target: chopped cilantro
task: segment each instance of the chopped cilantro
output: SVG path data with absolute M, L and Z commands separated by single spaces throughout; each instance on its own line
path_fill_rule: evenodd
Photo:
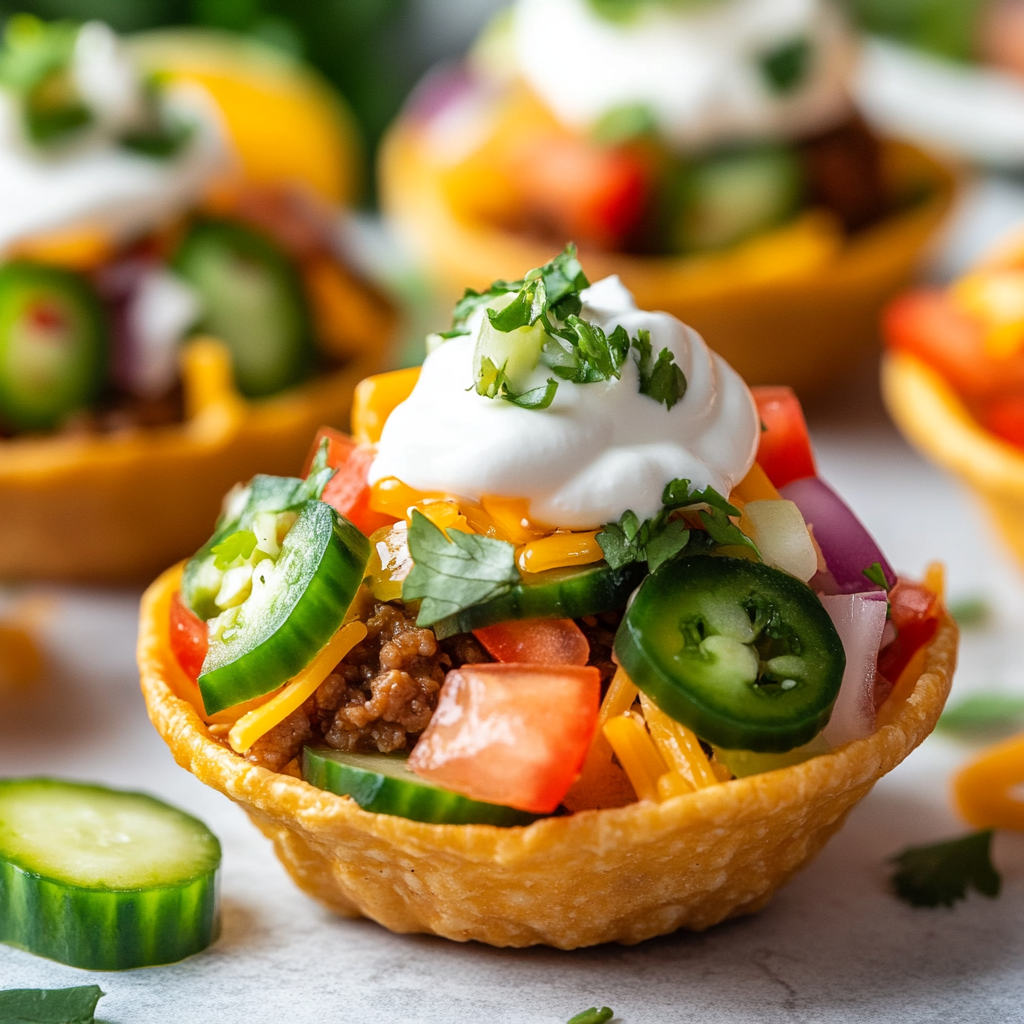
M 1011 734 L 1024 728 L 1024 695 L 993 693 L 978 693 L 964 698 L 942 714 L 937 724 L 937 730 L 953 734 L 988 736 L 999 734 Z
M 968 888 L 972 887 L 985 896 L 993 898 L 1000 894 L 1001 878 L 991 863 L 990 852 L 993 830 L 987 829 L 953 840 L 927 846 L 908 848 L 891 859 L 898 867 L 890 880 L 898 896 L 915 907 L 951 906 L 958 900 L 966 898 Z
M 215 558 L 214 563 L 215 567 L 220 570 L 225 570 L 237 559 L 247 560 L 255 549 L 257 541 L 256 534 L 246 528 L 229 534 L 210 549 Z
M 609 1007 L 592 1007 L 572 1017 L 566 1024 L 605 1024 L 614 1017 L 614 1013 Z
M 812 47 L 810 41 L 805 37 L 801 36 L 789 40 L 760 55 L 759 64 L 762 74 L 770 86 L 776 93 L 785 94 L 799 87 L 806 78 L 811 65 Z
M 876 585 L 887 591 L 891 588 L 880 563 L 876 561 L 862 571 L 863 576 Z
M 743 533 L 736 524 L 732 523 L 727 513 L 720 508 L 713 507 L 710 511 L 701 510 L 698 515 L 707 533 L 715 542 L 719 546 L 738 546 L 750 548 L 760 561 L 761 557 L 759 550 L 753 540 Z
M 96 1006 L 99 1000 L 104 994 L 97 984 L 59 989 L 13 989 L 0 991 L 0 1024 L 93 1024 Z
M 601 116 L 591 129 L 591 136 L 594 141 L 603 145 L 616 146 L 646 136 L 655 134 L 657 127 L 657 117 L 652 107 L 645 103 L 632 103 L 610 109 Z
M 483 536 L 452 530 L 447 537 L 443 531 L 418 511 L 414 511 L 408 530 L 408 545 L 414 564 L 403 584 L 402 597 L 404 601 L 421 600 L 417 621 L 418 626 L 427 626 L 469 607 L 502 596 L 522 579 L 515 565 L 515 550 L 512 544 Z
M 484 397 L 493 399 L 500 398 L 523 408 L 532 409 L 544 409 L 550 407 L 557 390 L 558 382 L 550 378 L 544 386 L 517 393 L 511 389 L 503 367 L 497 368 L 489 357 L 483 357 L 481 361 L 481 371 L 475 386 L 476 392 Z
M 685 394 L 687 387 L 686 378 L 674 361 L 674 357 L 669 349 L 663 348 L 652 365 L 652 348 L 649 331 L 639 329 L 637 338 L 633 340 L 632 345 L 637 355 L 636 361 L 640 377 L 640 392 L 662 403 L 670 410 Z
M 984 625 L 991 618 L 992 612 L 991 603 L 982 595 L 972 595 L 950 602 L 948 610 L 957 623 L 962 628 L 969 628 Z

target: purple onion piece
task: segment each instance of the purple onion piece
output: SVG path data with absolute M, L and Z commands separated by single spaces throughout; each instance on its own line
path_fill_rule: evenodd
M 828 724 L 821 734 L 831 747 L 835 748 L 845 743 L 868 736 L 874 731 L 876 722 L 875 683 L 879 650 L 886 622 L 887 602 L 883 591 L 866 593 L 823 596 L 820 600 L 831 618 L 842 641 L 847 660 L 840 691 Z
M 447 63 L 433 67 L 415 87 L 406 102 L 403 112 L 403 116 L 415 122 L 429 122 L 451 105 L 474 91 L 478 88 L 478 84 L 469 68 L 464 63 Z
M 874 564 L 878 563 L 890 588 L 896 583 L 896 575 L 877 544 L 845 502 L 818 477 L 809 477 L 790 483 L 780 491 L 782 496 L 796 504 L 817 541 L 829 571 L 830 580 L 812 579 L 811 586 L 821 590 L 852 594 L 881 589 L 863 574 Z

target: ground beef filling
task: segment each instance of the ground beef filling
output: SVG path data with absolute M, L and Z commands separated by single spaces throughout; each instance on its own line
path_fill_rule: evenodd
M 346 752 L 391 752 L 411 748 L 432 717 L 448 669 L 493 660 L 472 634 L 464 634 L 439 642 L 432 630 L 415 626 L 415 616 L 397 604 L 375 603 L 366 622 L 368 636 L 351 651 L 303 705 L 255 742 L 246 755 L 248 760 L 274 771 L 284 771 L 307 743 L 323 743 Z M 611 645 L 621 612 L 578 620 L 591 646 L 591 663 L 599 668 L 605 685 L 616 668 L 611 661 Z

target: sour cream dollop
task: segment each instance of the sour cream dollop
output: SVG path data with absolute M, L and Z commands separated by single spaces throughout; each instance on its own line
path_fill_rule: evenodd
M 610 332 L 620 323 L 632 338 L 642 329 L 649 330 L 654 354 L 668 347 L 687 380 L 686 394 L 672 409 L 639 392 L 639 374 L 631 356 L 622 367 L 620 379 L 580 385 L 562 381 L 550 408 L 535 411 L 480 396 L 473 389 L 473 354 L 483 315 L 480 311 L 469 335 L 448 340 L 427 357 L 413 393 L 388 417 L 369 476 L 370 482 L 393 476 L 417 490 L 443 492 L 476 501 L 485 495 L 528 499 L 531 520 L 552 527 L 587 529 L 617 520 L 628 508 L 644 519 L 661 509 L 664 485 L 676 478 L 688 478 L 694 487 L 711 486 L 725 496 L 748 472 L 756 456 L 760 423 L 751 393 L 739 375 L 705 343 L 697 332 L 667 313 L 642 311 L 615 275 L 582 291 L 583 318 Z M 528 385 L 541 386 L 551 373 L 539 365 Z
M 219 114 L 209 97 L 199 89 L 181 86 L 168 90 L 167 103 L 176 114 L 194 125 L 192 135 L 177 153 L 167 158 L 155 158 L 130 151 L 116 143 L 116 134 L 132 126 L 141 109 L 143 85 L 139 71 L 133 66 L 114 33 L 102 23 L 88 23 L 79 31 L 70 72 L 95 121 L 79 138 L 51 153 L 34 150 L 23 137 L 19 107 L 10 95 L 0 94 L 0 251 L 35 234 L 84 228 L 97 229 L 118 243 L 133 238 L 194 205 L 212 178 L 229 166 L 231 158 Z
M 848 86 L 856 59 L 854 35 L 831 0 L 713 0 L 681 10 L 651 3 L 628 22 L 609 21 L 597 14 L 588 0 L 518 0 L 513 13 L 514 60 L 521 76 L 564 123 L 584 131 L 613 109 L 639 104 L 650 107 L 664 136 L 679 147 L 695 148 L 743 139 L 796 138 L 830 127 L 849 114 Z M 810 48 L 807 75 L 789 91 L 775 90 L 759 65 L 762 58 L 781 47 L 804 40 Z

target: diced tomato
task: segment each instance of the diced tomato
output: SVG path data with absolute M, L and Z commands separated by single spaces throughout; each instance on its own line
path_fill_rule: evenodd
M 193 681 L 197 680 L 201 672 L 208 648 L 208 632 L 206 624 L 184 603 L 179 592 L 173 596 L 170 606 L 170 646 L 173 654 L 186 675 Z
M 890 608 L 890 619 L 897 632 L 896 638 L 880 651 L 878 662 L 879 674 L 894 685 L 900 674 L 918 650 L 931 639 L 937 627 L 940 604 L 937 595 L 922 585 L 899 578 L 889 594 Z
M 492 656 L 499 662 L 538 665 L 586 665 L 589 658 L 589 644 L 581 630 L 572 619 L 527 619 L 512 620 L 475 630 L 474 634 Z
M 435 713 L 409 758 L 408 766 L 419 775 L 471 798 L 541 814 L 553 813 L 580 772 L 596 727 L 600 695 L 600 676 L 597 668 L 576 666 L 547 667 L 516 664 L 468 664 L 447 674 Z
M 347 518 L 363 533 L 368 536 L 384 526 L 389 526 L 397 520 L 392 517 L 369 508 L 370 491 L 367 481 L 369 469 L 375 454 L 373 448 L 359 445 L 348 435 L 329 427 L 321 427 L 318 431 L 305 467 L 304 473 L 308 474 L 311 463 L 324 437 L 328 440 L 328 465 L 337 470 L 324 489 L 321 499 Z
M 1015 396 L 1005 396 L 980 404 L 977 412 L 978 418 L 986 429 L 1000 438 L 1017 447 L 1024 448 L 1024 394 Z
M 795 480 L 818 475 L 807 427 L 799 400 L 791 388 L 779 386 L 751 388 L 764 429 L 761 431 L 757 460 L 774 486 L 780 489 Z
M 566 237 L 608 249 L 619 249 L 638 227 L 645 212 L 650 186 L 650 173 L 643 158 L 629 149 L 604 147 L 579 137 L 550 137 L 539 151 L 536 146 L 524 147 L 521 158 L 514 161 L 515 177 L 527 203 L 542 212 Z

